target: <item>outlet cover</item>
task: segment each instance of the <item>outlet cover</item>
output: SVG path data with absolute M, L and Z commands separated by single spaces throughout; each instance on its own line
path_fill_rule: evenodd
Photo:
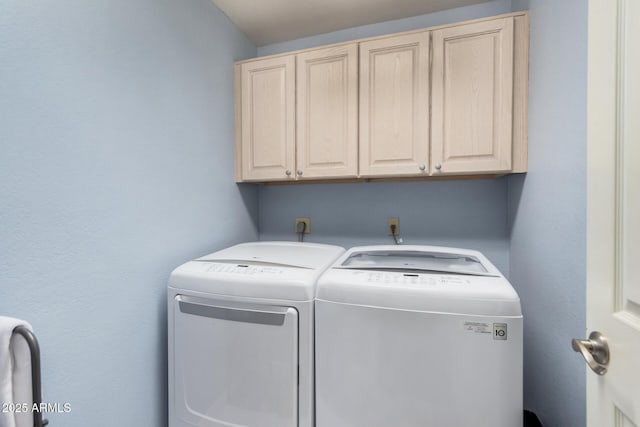
M 298 224 L 300 223 L 304 223 L 306 224 L 304 234 L 306 234 L 310 233 L 310 218 L 308 217 L 296 217 L 295 219 L 294 228 L 294 232 L 298 233 Z
M 395 234 L 398 235 L 400 234 L 399 221 L 399 217 L 389 217 L 388 220 L 387 228 L 387 232 L 388 236 L 393 234 L 391 228 L 392 225 L 395 225 Z

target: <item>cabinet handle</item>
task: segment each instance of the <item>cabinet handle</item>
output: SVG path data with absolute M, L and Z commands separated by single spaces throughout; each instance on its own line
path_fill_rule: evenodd
M 291 176 L 292 171 L 289 169 L 287 169 L 285 173 L 287 176 Z
M 424 164 L 420 164 L 419 166 L 419 170 L 421 171 L 425 171 L 426 167 Z
M 436 163 L 438 164 L 434 164 L 436 165 L 434 166 L 436 170 L 441 170 L 442 166 L 440 163 Z
M 303 173 L 303 171 L 299 169 L 296 171 L 296 172 L 298 176 L 301 176 Z

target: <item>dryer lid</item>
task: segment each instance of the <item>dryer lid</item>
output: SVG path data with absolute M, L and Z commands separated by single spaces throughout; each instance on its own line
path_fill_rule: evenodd
M 195 261 L 205 261 L 226 263 L 270 266 L 309 269 L 313 270 L 324 269 L 345 250 L 341 247 L 323 244 L 290 242 L 284 241 L 266 241 L 239 244 L 199 258 Z
M 314 296 L 316 282 L 321 273 L 333 263 L 345 251 L 341 247 L 321 244 L 290 242 L 251 242 L 237 245 L 183 264 L 174 270 L 170 277 L 169 286 L 175 289 L 246 298 L 253 298 L 294 301 L 311 301 Z

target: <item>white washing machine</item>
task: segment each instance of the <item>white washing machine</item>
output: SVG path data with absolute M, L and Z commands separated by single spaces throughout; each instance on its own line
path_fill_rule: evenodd
M 343 248 L 328 245 L 287 242 L 256 242 L 237 245 L 186 263 L 172 272 L 168 290 L 169 427 L 197 426 L 202 427 L 273 427 L 314 426 L 313 404 L 313 301 L 316 282 L 321 273 L 344 252 Z
M 318 281 L 316 304 L 316 427 L 523 427 L 522 385 L 523 319 L 518 295 L 501 273 L 478 251 L 422 246 L 371 246 L 351 248 Z

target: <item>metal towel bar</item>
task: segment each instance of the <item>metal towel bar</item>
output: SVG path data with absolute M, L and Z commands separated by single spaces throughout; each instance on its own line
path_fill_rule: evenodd
M 36 337 L 29 329 L 23 326 L 18 326 L 13 329 L 13 334 L 19 334 L 24 338 L 28 345 L 30 351 L 31 361 L 32 391 L 32 397 L 33 403 L 40 407 L 40 403 L 42 403 L 41 378 L 40 359 L 40 348 Z M 41 411 L 38 410 L 33 412 L 34 427 L 43 427 L 48 424 L 48 420 L 44 419 Z

